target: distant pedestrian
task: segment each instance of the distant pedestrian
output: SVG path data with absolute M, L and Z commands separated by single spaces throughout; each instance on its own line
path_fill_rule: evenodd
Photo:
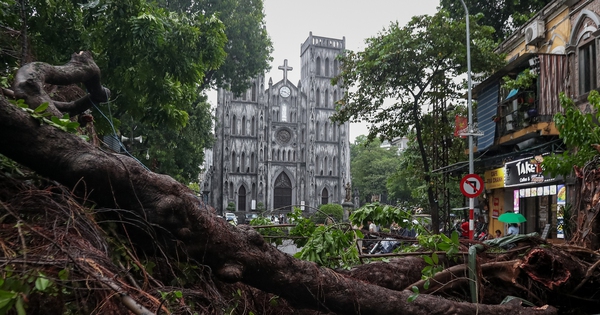
M 495 236 L 496 238 L 500 238 L 502 236 L 502 232 L 500 230 L 496 230 L 495 232 Z

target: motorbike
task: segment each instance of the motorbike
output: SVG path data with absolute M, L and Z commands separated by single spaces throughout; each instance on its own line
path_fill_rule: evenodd
M 488 224 L 486 223 L 482 224 L 476 229 L 474 236 L 474 239 L 479 241 L 483 241 L 489 239 Z

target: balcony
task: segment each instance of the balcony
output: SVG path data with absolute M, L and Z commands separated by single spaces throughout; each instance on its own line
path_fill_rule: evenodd
M 506 135 L 528 128 L 542 122 L 552 122 L 552 115 L 539 115 L 539 99 L 534 91 L 523 91 L 518 93 L 499 104 L 496 116 L 492 118 L 496 124 L 496 135 L 501 138 Z
M 550 139 L 545 140 L 540 136 L 549 136 L 554 137 L 559 134 L 552 121 L 554 114 L 563 111 L 558 99 L 559 92 L 564 90 L 564 73 L 566 73 L 566 57 L 562 55 L 526 54 L 516 59 L 474 88 L 474 95 L 478 101 L 477 114 L 477 120 L 479 128 L 483 135 L 477 138 L 477 152 L 497 152 L 495 153 L 510 152 L 515 149 L 515 145 L 532 138 L 539 138 L 534 142 L 543 142 Z M 509 94 L 503 87 L 503 76 L 509 76 L 515 78 L 526 69 L 537 72 L 538 76 L 529 89 L 511 90 Z

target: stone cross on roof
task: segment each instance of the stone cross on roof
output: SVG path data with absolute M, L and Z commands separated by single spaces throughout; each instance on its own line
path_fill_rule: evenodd
M 279 70 L 283 70 L 283 72 L 284 82 L 287 83 L 287 72 L 293 70 L 293 68 L 288 66 L 288 60 L 286 59 L 284 59 L 284 65 L 278 67 Z

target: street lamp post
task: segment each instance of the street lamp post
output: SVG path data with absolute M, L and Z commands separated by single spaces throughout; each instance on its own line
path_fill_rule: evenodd
M 469 17 L 468 9 L 464 1 L 460 0 L 465 10 L 466 18 L 466 37 L 467 59 L 468 83 L 468 127 L 469 157 L 469 174 L 474 174 L 473 151 L 473 137 L 475 134 L 473 126 L 472 103 L 472 82 L 471 77 L 470 42 Z M 478 295 L 478 291 L 475 271 L 471 268 L 469 268 L 469 277 L 471 281 L 469 281 L 472 302 L 475 303 L 479 302 Z M 470 196 L 469 201 L 469 239 L 473 240 L 474 236 L 474 198 Z M 469 249 L 469 255 L 473 255 L 476 250 L 474 246 Z
M 466 37 L 467 59 L 468 90 L 468 130 L 469 160 L 469 174 L 474 174 L 473 149 L 473 138 L 474 134 L 473 125 L 472 100 L 472 85 L 471 74 L 470 41 L 469 18 L 469 14 L 468 9 L 464 1 L 460 0 L 465 10 L 466 18 Z M 474 236 L 474 198 L 470 197 L 469 200 L 469 239 L 473 240 Z

